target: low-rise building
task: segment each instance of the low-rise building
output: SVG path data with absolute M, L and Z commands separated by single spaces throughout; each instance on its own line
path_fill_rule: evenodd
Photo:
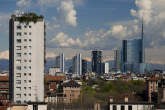
M 64 98 L 64 103 L 70 103 L 79 98 L 80 98 L 81 90 L 81 85 L 76 82 L 77 81 L 72 80 L 63 84 L 63 93 L 65 97 Z

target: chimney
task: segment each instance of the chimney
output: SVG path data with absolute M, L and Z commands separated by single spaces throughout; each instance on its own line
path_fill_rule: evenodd
M 94 105 L 94 110 L 101 110 L 100 103 L 98 102 L 97 101 Z
M 128 102 L 128 97 L 125 97 L 124 100 L 124 102 Z
M 113 101 L 113 97 L 109 97 L 109 102 L 112 103 Z

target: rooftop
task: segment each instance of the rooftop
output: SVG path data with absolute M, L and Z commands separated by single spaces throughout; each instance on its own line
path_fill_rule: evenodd
M 45 18 L 44 17 L 43 15 L 38 16 L 37 14 L 33 13 L 25 13 L 21 14 L 16 14 L 18 15 L 15 14 L 11 15 L 11 19 L 15 19 L 13 20 L 27 23 L 32 22 L 36 23 L 37 21 L 41 21 Z

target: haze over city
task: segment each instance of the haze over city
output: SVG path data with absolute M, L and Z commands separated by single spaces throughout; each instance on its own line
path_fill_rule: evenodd
M 0 3 L 0 45 L 1 43 L 0 51 L 0 59 L 8 59 L 8 23 L 11 13 L 17 13 L 21 11 L 28 12 L 35 12 L 44 15 L 47 29 L 46 39 L 47 41 L 46 43 L 47 57 L 54 57 L 62 51 L 65 53 L 65 57 L 70 59 L 73 55 L 73 53 L 81 52 L 86 59 L 90 59 L 91 54 L 90 53 L 91 50 L 96 48 L 98 49 L 105 50 L 104 56 L 109 60 L 113 60 L 113 49 L 120 47 L 122 39 L 132 39 L 141 37 L 141 28 L 142 16 L 144 21 L 144 33 L 146 53 L 146 61 L 149 62 L 163 64 L 165 63 L 165 58 L 163 57 L 165 53 L 165 28 L 164 24 L 165 22 L 164 13 L 165 13 L 164 0 L 93 0 L 35 0 L 2 0 Z

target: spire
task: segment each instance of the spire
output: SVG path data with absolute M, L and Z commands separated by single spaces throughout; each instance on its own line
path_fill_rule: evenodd
M 145 60 L 145 55 L 144 42 L 144 29 L 143 16 L 142 19 L 142 30 L 141 34 L 142 40 L 142 61 L 144 64 Z
M 141 36 L 143 41 L 144 37 L 144 29 L 143 20 L 143 16 L 142 19 L 142 34 L 141 32 L 142 35 Z

